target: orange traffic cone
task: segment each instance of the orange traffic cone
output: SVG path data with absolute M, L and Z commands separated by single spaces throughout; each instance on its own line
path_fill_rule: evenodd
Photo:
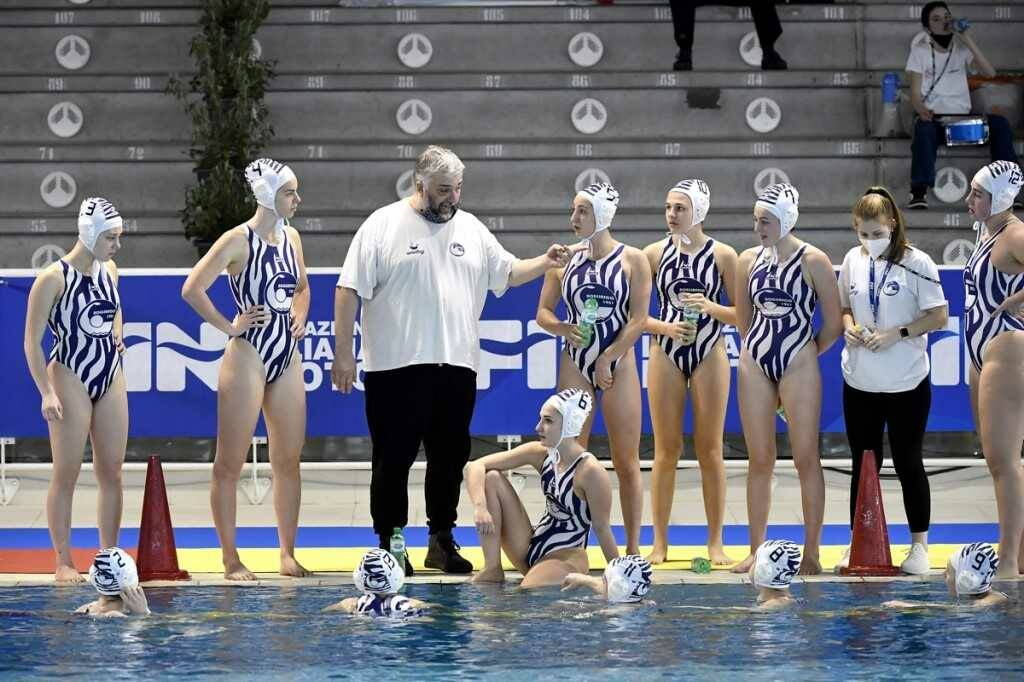
M 900 569 L 893 565 L 874 451 L 868 450 L 863 452 L 858 488 L 849 566 L 840 570 L 840 574 L 858 576 L 892 576 L 901 574 Z
M 157 580 L 190 580 L 189 574 L 179 569 L 173 531 L 160 459 L 156 456 L 150 456 L 148 465 L 137 553 L 137 568 L 140 581 Z

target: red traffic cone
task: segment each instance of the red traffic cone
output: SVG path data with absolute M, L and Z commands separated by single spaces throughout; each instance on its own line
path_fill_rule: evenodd
M 901 574 L 900 569 L 893 565 L 874 451 L 868 450 L 863 452 L 858 488 L 849 566 L 840 570 L 840 574 L 858 576 L 892 576 Z
M 179 569 L 171 519 L 160 459 L 156 456 L 150 456 L 148 465 L 137 553 L 137 568 L 140 581 L 157 580 L 190 580 L 189 574 Z

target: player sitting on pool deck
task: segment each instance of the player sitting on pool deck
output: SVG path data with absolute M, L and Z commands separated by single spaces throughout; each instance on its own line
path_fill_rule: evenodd
M 570 590 L 579 587 L 587 587 L 613 603 L 640 603 L 650 590 L 652 582 L 652 567 L 648 560 L 639 555 L 628 555 L 623 557 L 618 557 L 609 562 L 601 578 L 579 573 L 570 573 L 563 580 L 562 591 Z
M 956 603 L 913 602 L 900 600 L 886 601 L 883 606 L 889 608 L 954 608 L 958 607 L 977 608 L 985 608 L 1009 602 L 1009 596 L 992 588 L 992 579 L 998 568 L 998 557 L 993 547 L 989 543 L 977 542 L 959 548 L 949 557 L 945 574 L 945 581 L 950 594 L 956 598 Z
M 135 562 L 129 554 L 120 548 L 112 547 L 98 552 L 90 569 L 88 578 L 99 594 L 99 599 L 88 603 L 75 610 L 75 614 L 84 614 L 99 617 L 122 617 L 134 615 L 144 616 L 151 614 L 143 588 L 140 586 Z
M 382 549 L 374 548 L 366 551 L 353 573 L 353 580 L 356 588 L 364 594 L 358 597 L 349 597 L 327 607 L 323 611 L 343 611 L 350 614 L 387 617 L 391 616 L 400 617 L 419 615 L 429 604 L 417 599 L 412 599 L 398 594 L 404 583 L 405 575 L 395 559 L 390 553 Z
M 794 542 L 787 540 L 770 540 L 765 542 L 756 550 L 754 562 L 750 568 L 749 575 L 753 585 L 758 590 L 757 605 L 759 609 L 771 610 L 785 608 L 794 604 L 796 600 L 790 594 L 789 587 L 801 564 L 801 553 L 799 548 Z

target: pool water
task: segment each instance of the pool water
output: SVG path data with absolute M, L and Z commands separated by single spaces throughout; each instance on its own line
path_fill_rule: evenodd
M 881 583 L 807 583 L 793 587 L 800 604 L 790 611 L 762 613 L 734 609 L 752 605 L 753 590 L 744 584 L 655 585 L 651 593 L 655 606 L 614 606 L 580 593 L 517 593 L 510 587 L 479 588 L 467 585 L 411 584 L 404 593 L 437 605 L 428 616 L 401 621 L 319 613 L 323 607 L 353 592 L 347 587 L 170 587 L 147 589 L 153 616 L 145 619 L 95 619 L 68 613 L 95 596 L 91 588 L 13 588 L 0 590 L 0 675 L 8 678 L 73 676 L 124 678 L 208 677 L 310 679 L 524 679 L 541 674 L 549 678 L 594 680 L 707 678 L 724 675 L 770 679 L 847 679 L 1022 678 L 1024 671 L 1024 583 L 1008 583 L 1011 606 L 985 611 L 932 609 L 897 613 L 877 606 L 888 599 L 949 602 L 941 582 Z

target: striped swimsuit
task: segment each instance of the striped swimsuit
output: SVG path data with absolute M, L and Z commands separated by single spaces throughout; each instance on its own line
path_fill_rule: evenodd
M 965 336 L 971 361 L 977 371 L 981 371 L 984 352 L 988 343 L 1002 332 L 1014 330 L 1024 330 L 1024 322 L 1004 311 L 997 315 L 993 312 L 1006 298 L 1024 289 L 1024 274 L 1011 275 L 997 270 L 991 262 L 991 253 L 997 238 L 1005 230 L 1005 225 L 989 237 L 973 252 L 964 269 L 965 299 Z
M 49 358 L 63 365 L 79 377 L 93 403 L 97 402 L 108 390 L 121 366 L 121 360 L 113 338 L 113 324 L 120 305 L 118 292 L 111 276 L 103 266 L 99 267 L 97 278 L 81 274 L 65 261 L 60 260 L 64 281 L 64 291 L 49 312 L 48 325 L 55 339 Z
M 405 617 L 419 615 L 421 611 L 415 607 L 409 598 L 398 594 L 380 595 L 369 593 L 365 593 L 357 599 L 355 614 L 382 617 Z
M 262 358 L 267 383 L 271 383 L 280 377 L 289 367 L 297 345 L 289 328 L 291 319 L 290 310 L 298 276 L 297 260 L 294 249 L 289 240 L 286 231 L 282 232 L 280 244 L 273 246 L 261 239 L 248 225 L 246 230 L 249 246 L 249 257 L 242 271 L 236 276 L 230 276 L 230 287 L 238 312 L 242 313 L 251 306 L 262 305 L 271 313 L 269 323 L 263 327 L 251 327 L 241 336 L 254 347 Z
M 590 260 L 584 252 L 576 253 L 565 269 L 562 281 L 562 296 L 568 309 L 569 324 L 578 325 L 587 299 L 594 298 L 597 303 L 597 320 L 588 345 L 580 349 L 571 345 L 565 346 L 570 358 L 587 381 L 596 388 L 595 372 L 597 359 L 614 341 L 626 323 L 629 312 L 629 281 L 622 264 L 622 256 L 626 245 L 621 244 L 601 260 Z M 618 361 L 614 361 L 611 367 L 613 374 Z
M 554 458 L 550 456 L 546 458 L 541 471 L 541 483 L 546 502 L 546 511 L 540 522 L 534 527 L 526 558 L 527 565 L 532 567 L 550 553 L 562 549 L 587 547 L 591 525 L 591 517 L 587 503 L 576 495 L 573 489 L 574 477 L 578 467 L 584 458 L 592 456 L 589 452 L 584 452 L 559 476 Z
M 675 242 L 669 237 L 664 248 L 656 277 L 656 283 L 660 304 L 659 319 L 670 323 L 681 322 L 684 318 L 681 295 L 695 293 L 705 295 L 711 302 L 720 303 L 723 281 L 714 257 L 715 240 L 709 239 L 699 252 L 691 256 L 677 249 Z M 658 343 L 669 358 L 673 360 L 688 380 L 697 367 L 710 352 L 720 337 L 723 327 L 722 323 L 709 315 L 702 315 L 698 318 L 696 337 L 693 343 L 684 345 L 670 336 L 658 336 Z
M 816 291 L 804 280 L 800 261 L 808 245 L 804 244 L 784 263 L 777 264 L 772 261 L 769 250 L 761 248 L 750 271 L 748 292 L 753 308 L 753 316 L 751 325 L 744 339 L 744 346 L 769 380 L 778 383 L 795 356 L 813 337 L 812 320 L 817 301 Z

